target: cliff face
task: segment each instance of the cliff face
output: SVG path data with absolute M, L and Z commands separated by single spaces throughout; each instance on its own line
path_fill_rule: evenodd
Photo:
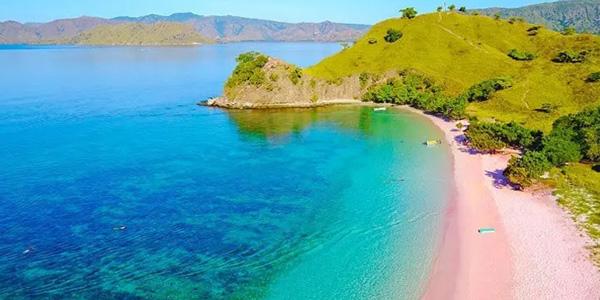
M 244 62 L 240 64 L 226 85 L 224 94 L 220 97 L 208 101 L 207 105 L 231 108 L 258 108 L 281 107 L 309 107 L 337 103 L 358 102 L 364 90 L 361 86 L 358 75 L 346 77 L 333 81 L 312 76 L 306 73 L 301 69 L 293 65 L 274 58 L 266 57 L 255 53 L 254 62 L 264 57 L 264 63 L 258 63 L 254 69 L 242 70 Z M 243 70 L 253 75 L 260 74 L 245 80 L 241 79 Z

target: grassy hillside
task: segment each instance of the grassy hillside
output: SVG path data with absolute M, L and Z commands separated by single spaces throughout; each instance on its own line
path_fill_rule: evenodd
M 554 120 L 563 115 L 580 111 L 584 107 L 600 103 L 600 84 L 585 82 L 590 73 L 600 71 L 600 38 L 592 35 L 575 35 L 567 36 L 542 28 L 534 30 L 534 25 L 504 20 L 498 20 L 485 16 L 474 16 L 443 12 L 419 16 L 414 19 L 392 19 L 377 24 L 351 48 L 329 58 L 306 70 L 307 74 L 331 80 L 365 72 L 379 74 L 396 69 L 415 69 L 442 83 L 449 94 L 458 95 L 474 84 L 496 77 L 509 76 L 514 79 L 514 87 L 498 92 L 491 100 L 470 103 L 467 109 L 469 113 L 482 119 L 491 118 L 501 121 L 516 121 L 528 127 L 549 131 Z M 566 50 L 583 51 L 592 50 L 584 63 L 557 63 L 552 61 L 560 52 Z M 529 52 L 537 57 L 531 61 L 517 61 L 506 55 L 513 49 Z M 389 29 L 399 29 L 403 35 L 401 39 L 391 44 L 383 39 Z M 556 107 L 552 112 L 543 112 L 539 110 L 546 103 Z
M 197 33 L 193 26 L 178 23 L 164 22 L 149 25 L 138 23 L 131 23 L 116 25 L 106 25 L 96 27 L 77 36 L 77 37 L 60 41 L 59 43 L 81 45 L 186 45 L 211 43 L 211 41 Z

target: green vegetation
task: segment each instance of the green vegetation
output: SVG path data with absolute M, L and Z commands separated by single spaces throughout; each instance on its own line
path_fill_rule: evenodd
M 465 13 L 467 12 L 467 10 L 465 6 L 463 6 L 459 8 L 459 11 Z
M 269 79 L 273 82 L 277 82 L 279 79 L 279 75 L 274 73 L 272 73 L 269 77 Z
M 213 43 L 210 40 L 202 36 L 190 25 L 180 23 L 162 22 L 152 24 L 131 23 L 116 25 L 105 25 L 99 26 L 80 34 L 76 37 L 58 41 L 59 44 L 91 45 L 187 45 Z
M 375 38 L 370 38 L 368 41 L 369 44 L 374 45 L 372 44 L 377 44 L 378 42 L 379 41 Z
M 442 12 L 443 11 L 443 7 L 442 6 L 438 6 L 436 10 L 438 12 Z
M 506 77 L 501 77 L 493 79 L 487 80 L 472 86 L 464 93 L 462 97 L 464 97 L 466 101 L 472 102 L 473 101 L 484 101 L 488 100 L 493 96 L 495 92 L 509 88 L 513 86 L 513 79 Z
M 266 82 L 266 74 L 262 69 L 268 61 L 267 57 L 256 52 L 247 52 L 239 55 L 236 59 L 238 64 L 234 71 L 225 84 L 226 90 L 247 83 L 251 84 L 258 87 Z M 275 81 L 272 76 L 270 80 Z
M 415 7 L 408 7 L 399 11 L 402 13 L 402 18 L 410 19 L 414 19 L 417 16 L 418 12 L 413 8 Z
M 403 33 L 399 30 L 390 28 L 390 29 L 387 30 L 387 34 L 385 35 L 384 40 L 389 43 L 393 43 L 397 41 L 403 37 Z
M 575 28 L 571 27 L 565 27 L 563 31 L 563 34 L 566 35 L 573 35 L 577 33 Z
M 459 119 L 465 116 L 466 103 L 464 98 L 453 98 L 445 95 L 441 86 L 435 85 L 432 79 L 415 71 L 405 71 L 400 73 L 398 78 L 393 78 L 389 79 L 383 84 L 371 86 L 363 96 L 363 101 L 370 101 L 378 103 L 390 103 L 406 105 L 428 112 L 439 113 L 453 119 Z
M 592 73 L 588 76 L 587 81 L 590 82 L 596 82 L 600 81 L 600 72 L 596 72 Z
M 505 123 L 477 122 L 472 123 L 466 133 L 467 139 L 468 137 L 473 148 L 484 151 L 491 151 L 509 147 L 522 149 L 537 148 L 541 142 L 542 132 L 528 129 L 515 122 Z
M 509 147 L 524 149 L 526 153 L 523 157 L 514 159 L 510 164 L 505 173 L 512 182 L 524 186 L 529 186 L 533 181 L 538 179 L 544 173 L 549 171 L 554 167 L 560 167 L 568 163 L 578 162 L 583 159 L 593 162 L 600 162 L 600 106 L 594 109 L 587 109 L 577 114 L 568 115 L 560 118 L 553 124 L 553 130 L 545 138 L 540 131 L 531 131 L 513 122 L 507 124 L 497 123 L 473 123 L 467 132 L 467 136 L 470 140 L 474 148 L 487 151 Z
M 451 11 L 454 11 L 456 9 L 456 5 L 452 4 L 447 8 Z
M 540 109 L 538 109 L 538 111 L 546 113 L 553 113 L 557 108 L 556 106 L 550 103 L 543 103 Z
M 507 55 L 515 60 L 522 61 L 530 61 L 536 58 L 537 57 L 533 54 L 528 52 L 515 49 L 512 49 Z
M 500 20 L 501 19 L 501 15 L 499 13 L 495 13 L 494 15 L 494 19 L 496 20 Z
M 290 72 L 288 77 L 294 85 L 298 84 L 302 78 L 303 74 L 302 68 L 294 67 Z
M 519 17 L 512 17 L 509 19 L 509 23 L 511 24 L 520 23 L 526 22 L 525 21 L 523 18 Z
M 567 50 L 565 51 L 561 51 L 553 61 L 560 63 L 580 63 L 584 62 L 586 58 L 589 53 L 589 51 L 582 51 L 578 52 L 571 50 Z

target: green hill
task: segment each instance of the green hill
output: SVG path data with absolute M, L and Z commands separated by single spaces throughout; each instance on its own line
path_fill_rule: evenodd
M 457 95 L 465 91 L 468 87 L 488 79 L 504 76 L 511 76 L 515 82 L 512 88 L 498 92 L 491 101 L 471 102 L 466 109 L 470 114 L 483 118 L 494 118 L 501 121 L 516 121 L 530 127 L 548 131 L 553 121 L 562 115 L 580 111 L 583 107 L 600 103 L 600 85 L 586 82 L 590 73 L 600 71 L 600 61 L 598 57 L 600 46 L 600 38 L 592 35 L 565 35 L 529 24 L 499 20 L 484 16 L 472 16 L 455 13 L 437 13 L 420 16 L 414 19 L 391 19 L 378 24 L 352 47 L 333 56 L 306 70 L 306 74 L 333 79 L 365 72 L 379 74 L 395 69 L 415 69 L 443 84 L 447 93 Z M 584 51 L 592 50 L 583 63 L 561 63 L 553 62 L 560 52 L 565 50 Z M 513 49 L 529 52 L 537 57 L 531 61 L 518 61 L 506 55 Z M 389 28 L 400 30 L 404 36 L 393 44 L 383 40 Z M 549 113 L 539 111 L 545 103 L 557 108 Z
M 160 22 L 148 25 L 141 23 L 129 23 L 117 25 L 105 25 L 99 26 L 80 34 L 76 37 L 58 41 L 59 44 L 90 45 L 190 45 L 211 43 L 212 41 L 204 37 L 197 33 L 193 26 L 179 23 L 165 22 Z

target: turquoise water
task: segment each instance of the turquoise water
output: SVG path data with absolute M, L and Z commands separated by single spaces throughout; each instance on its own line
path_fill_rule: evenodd
M 286 44 L 252 43 L 179 48 L 133 48 L 0 47 L 0 198 L 0 299 L 413 299 L 418 297 L 428 274 L 439 234 L 450 181 L 450 159 L 446 148 L 424 147 L 422 141 L 442 135 L 423 117 L 392 109 L 375 113 L 370 108 L 349 106 L 303 110 L 231 111 L 196 106 L 195 101 L 220 94 L 222 85 L 234 66 L 236 54 L 256 49 L 306 67 L 340 50 L 340 45 L 307 43 Z M 23 254 L 30 245 L 35 250 Z

